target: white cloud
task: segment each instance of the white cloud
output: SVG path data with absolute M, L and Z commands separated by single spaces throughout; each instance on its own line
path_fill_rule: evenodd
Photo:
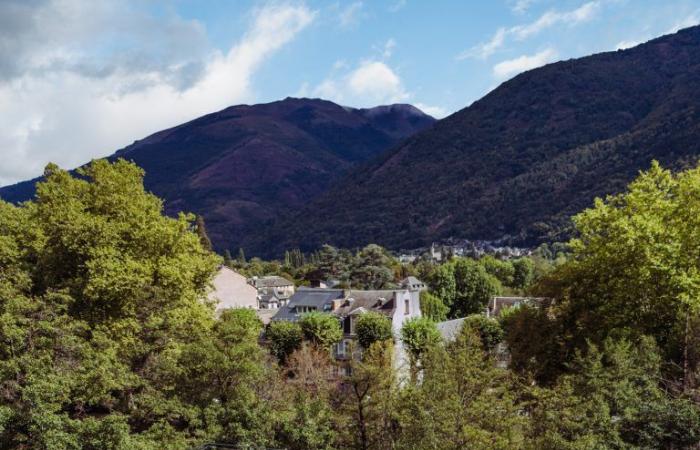
M 405 7 L 407 3 L 407 0 L 398 0 L 393 3 L 393 4 L 389 6 L 389 11 L 392 12 L 397 12 Z
M 338 19 L 341 27 L 348 28 L 354 25 L 358 22 L 360 14 L 364 6 L 363 1 L 357 1 L 350 4 L 343 9 L 339 14 Z
M 484 59 L 490 56 L 499 48 L 504 44 L 508 30 L 504 28 L 499 28 L 490 41 L 478 45 L 458 55 L 456 59 L 461 60 L 470 57 L 478 57 Z
M 675 33 L 680 30 L 685 28 L 697 25 L 700 23 L 700 9 L 694 11 L 690 14 L 673 24 L 674 25 L 667 30 L 662 34 L 671 34 Z
M 640 41 L 626 40 L 618 42 L 615 46 L 615 50 L 622 50 L 634 47 L 640 44 L 642 42 Z
M 47 162 L 52 161 L 64 167 L 75 167 L 95 157 L 104 156 L 134 140 L 164 128 L 235 103 L 253 100 L 251 85 L 253 75 L 262 63 L 314 20 L 315 13 L 303 5 L 273 4 L 254 11 L 248 31 L 228 52 L 208 51 L 201 57 L 199 72 L 187 83 L 173 82 L 173 76 L 182 62 L 176 59 L 160 66 L 135 68 L 133 72 L 126 71 L 133 62 L 96 76 L 82 69 L 79 51 L 54 51 L 62 57 L 62 64 L 43 70 L 41 65 L 28 65 L 8 81 L 0 83 L 0 145 L 4 162 L 0 166 L 0 186 L 38 175 Z M 29 50 L 27 61 L 46 61 L 41 47 L 35 59 Z
M 517 39 L 522 40 L 539 33 L 545 29 L 553 26 L 557 24 L 574 25 L 590 20 L 598 10 L 600 5 L 598 1 L 592 1 L 585 4 L 574 10 L 565 12 L 547 11 L 535 21 L 529 24 L 517 26 L 510 29 L 510 33 Z
M 536 0 L 517 0 L 512 4 L 511 9 L 511 11 L 518 14 L 522 14 L 526 12 L 534 2 Z
M 552 10 L 546 12 L 533 22 L 508 28 L 499 28 L 492 38 L 487 42 L 479 44 L 457 55 L 456 59 L 460 60 L 471 57 L 486 58 L 493 54 L 504 45 L 509 37 L 519 40 L 523 40 L 535 35 L 550 27 L 561 24 L 568 26 L 574 26 L 588 21 L 593 18 L 600 8 L 600 1 L 591 1 L 573 10 L 561 12 Z
M 427 114 L 432 116 L 436 118 L 443 118 L 448 115 L 448 111 L 444 108 L 439 106 L 433 106 L 418 102 L 413 105 Z
M 343 73 L 334 68 L 333 75 L 326 78 L 313 88 L 307 83 L 303 84 L 296 95 L 302 97 L 318 97 L 330 100 L 342 105 L 357 107 L 372 107 L 385 104 L 409 102 L 413 99 L 413 94 L 407 91 L 399 75 L 386 62 L 375 60 L 365 60 L 352 69 Z M 414 104 L 424 111 L 436 117 L 442 117 L 447 114 L 446 110 L 438 106 L 433 106 L 422 103 Z
M 392 37 L 385 42 L 383 50 L 382 55 L 384 59 L 390 58 L 393 53 L 393 51 L 396 46 L 396 42 Z
M 512 59 L 500 62 L 493 67 L 493 74 L 498 78 L 503 79 L 508 78 L 521 72 L 536 68 L 553 61 L 558 56 L 555 50 L 550 48 L 530 56 L 525 55 Z

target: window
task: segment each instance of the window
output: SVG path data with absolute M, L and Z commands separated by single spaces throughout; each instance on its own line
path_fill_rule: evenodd
M 316 308 L 311 306 L 296 306 L 296 311 L 298 314 L 302 314 L 314 311 L 316 310 Z
M 405 299 L 405 315 L 409 315 L 410 313 L 410 303 L 409 299 Z

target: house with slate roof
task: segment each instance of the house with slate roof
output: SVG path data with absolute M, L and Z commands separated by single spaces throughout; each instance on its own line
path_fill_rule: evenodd
M 383 314 L 391 321 L 395 342 L 394 365 L 400 369 L 407 369 L 409 364 L 408 356 L 399 337 L 404 323 L 409 319 L 421 316 L 420 303 L 420 291 L 426 287 L 422 282 L 414 278 L 405 280 L 401 284 L 402 288 L 391 290 L 371 290 L 327 289 L 300 287 L 290 299 L 288 303 L 282 307 L 272 320 L 298 321 L 303 314 L 315 311 L 330 313 L 337 317 L 343 329 L 344 335 L 342 340 L 334 347 L 334 356 L 341 361 L 350 357 L 350 349 L 357 338 L 355 328 L 358 319 L 361 315 L 371 311 Z
M 248 283 L 257 290 L 259 303 L 261 309 L 276 309 L 286 304 L 295 291 L 295 286 L 293 282 L 283 277 L 277 276 L 266 276 L 262 277 L 254 277 L 249 279 Z

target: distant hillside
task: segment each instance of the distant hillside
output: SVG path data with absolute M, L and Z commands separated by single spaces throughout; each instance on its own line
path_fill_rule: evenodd
M 414 248 L 450 236 L 477 239 L 502 239 L 521 244 L 561 238 L 570 227 L 569 217 L 592 204 L 594 197 L 617 192 L 654 158 L 675 169 L 694 164 L 700 154 L 700 27 L 693 27 L 624 51 L 609 52 L 552 64 L 518 75 L 468 107 L 443 120 L 352 173 L 294 217 L 282 219 L 265 235 L 252 235 L 245 246 L 253 251 L 277 254 L 284 248 L 313 248 L 326 242 L 347 247 L 375 242 L 394 248 Z
M 366 109 L 347 108 L 324 100 L 290 98 L 268 104 L 234 106 L 167 130 L 156 133 L 115 153 L 111 158 L 121 157 L 135 162 L 146 170 L 146 188 L 165 199 L 167 213 L 174 214 L 182 210 L 203 215 L 210 236 L 218 249 L 237 249 L 242 239 L 260 231 L 263 226 L 306 204 L 352 167 L 381 153 L 402 139 L 430 126 L 436 120 L 412 106 L 399 104 Z M 15 202 L 32 198 L 36 179 L 0 189 L 0 198 Z

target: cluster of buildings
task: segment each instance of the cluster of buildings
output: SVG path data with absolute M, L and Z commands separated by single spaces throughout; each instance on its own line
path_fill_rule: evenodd
M 328 313 L 337 316 L 343 330 L 343 339 L 334 347 L 334 356 L 340 361 L 350 359 L 353 343 L 357 338 L 355 329 L 358 318 L 364 313 L 375 312 L 383 315 L 391 321 L 393 334 L 400 337 L 402 326 L 407 320 L 421 316 L 420 301 L 420 292 L 427 288 L 425 284 L 414 277 L 405 278 L 397 289 L 381 290 L 362 290 L 333 288 L 331 283 L 322 283 L 317 287 L 295 287 L 294 282 L 278 276 L 271 276 L 247 278 L 226 267 L 222 267 L 213 281 L 213 289 L 208 298 L 215 303 L 217 313 L 229 308 L 253 308 L 265 325 L 273 321 L 298 321 L 303 314 L 316 311 Z M 533 298 L 513 297 L 493 297 L 484 312 L 487 317 L 498 317 L 504 309 L 541 300 Z M 464 318 L 437 323 L 438 329 L 445 340 L 454 340 L 461 330 Z M 401 341 L 397 339 L 394 348 L 394 361 L 397 368 L 408 368 L 408 356 Z M 499 363 L 507 365 L 507 349 L 501 348 L 498 353 Z
M 398 261 L 406 263 L 410 263 L 421 257 L 426 257 L 435 262 L 440 262 L 448 259 L 451 257 L 466 257 L 479 258 L 485 255 L 492 255 L 504 258 L 515 258 L 528 255 L 532 253 L 531 249 L 507 246 L 503 246 L 496 242 L 479 240 L 473 241 L 462 239 L 450 239 L 441 243 L 434 243 L 429 247 L 420 248 L 407 251 L 398 255 Z

